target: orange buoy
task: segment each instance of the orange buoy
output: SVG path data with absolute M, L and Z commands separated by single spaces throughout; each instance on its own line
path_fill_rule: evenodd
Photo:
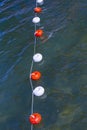
M 42 37 L 43 33 L 43 30 L 39 29 L 35 31 L 35 36 L 38 37 Z
M 42 118 L 42 116 L 38 113 L 34 113 L 30 115 L 29 120 L 31 124 L 39 124 L 41 122 Z
M 37 13 L 41 13 L 42 12 L 42 8 L 38 7 L 36 7 L 35 9 L 34 7 L 34 12 Z
M 41 73 L 38 71 L 33 71 L 35 72 L 31 73 L 31 79 L 34 80 L 39 80 L 41 77 Z

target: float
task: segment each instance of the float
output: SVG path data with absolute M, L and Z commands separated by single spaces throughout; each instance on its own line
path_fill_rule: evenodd
M 32 21 L 34 24 L 34 29 L 35 27 L 34 31 L 35 29 L 34 36 L 34 50 L 31 64 L 29 76 L 30 84 L 32 90 L 31 109 L 31 114 L 29 116 L 29 121 L 31 124 L 31 130 L 33 130 L 33 126 L 38 124 L 42 121 L 42 117 L 40 113 L 38 112 L 34 112 L 34 96 L 40 97 L 44 95 L 45 91 L 45 89 L 41 86 L 40 85 L 36 87 L 33 85 L 33 80 L 35 83 L 38 79 L 39 81 L 42 75 L 41 72 L 40 72 L 37 70 L 33 71 L 33 65 L 36 63 L 38 63 L 42 61 L 43 57 L 44 56 L 40 53 L 36 52 L 36 50 L 37 38 L 38 38 L 42 37 L 44 33 L 42 29 L 38 28 L 37 30 L 37 26 L 39 22 L 40 24 L 40 17 L 39 19 L 38 14 L 42 12 L 42 8 L 39 6 L 41 6 L 45 3 L 44 2 L 43 0 L 36 0 L 36 7 L 34 9 L 35 16 L 32 20 Z

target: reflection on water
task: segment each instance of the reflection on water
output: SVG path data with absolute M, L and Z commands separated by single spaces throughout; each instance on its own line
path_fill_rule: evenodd
M 87 110 L 86 112 L 87 104 L 86 102 L 87 98 L 87 65 L 87 21 L 87 0 L 80 1 L 82 0 L 77 1 L 67 0 L 68 1 L 62 0 L 57 0 L 51 1 L 49 0 L 44 2 L 47 3 L 43 7 L 43 11 L 40 15 L 41 19 L 40 27 L 44 29 L 47 38 L 42 44 L 42 41 L 38 39 L 37 52 L 42 53 L 44 57 L 43 63 L 34 65 L 34 69 L 40 70 L 42 74 L 42 78 L 34 85 L 41 85 L 45 88 L 47 96 L 46 98 L 35 98 L 34 110 L 40 112 L 43 117 L 43 121 L 39 126 L 35 126 L 35 130 L 87 130 Z M 8 0 L 0 1 L 0 130 L 11 130 L 9 129 L 16 130 L 30 130 L 30 124 L 28 121 L 28 117 L 30 113 L 31 99 L 31 90 L 28 78 L 29 74 L 30 64 L 32 59 L 34 38 L 33 35 L 34 31 L 34 27 L 32 23 L 32 19 L 34 15 L 33 9 L 35 3 L 31 1 L 26 0 L 14 1 Z

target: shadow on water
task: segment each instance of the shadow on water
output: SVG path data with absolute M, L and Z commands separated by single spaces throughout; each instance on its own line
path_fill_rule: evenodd
M 87 106 L 86 100 L 87 100 L 87 54 L 87 23 L 86 25 L 87 17 L 87 0 L 80 1 L 82 0 L 77 1 L 73 0 L 74 1 L 68 0 L 67 1 L 61 0 L 56 0 L 52 1 L 48 0 L 43 7 L 43 11 L 40 15 L 41 19 L 40 27 L 44 29 L 46 36 L 47 34 L 47 39 L 42 43 L 38 38 L 37 51 L 43 54 L 44 59 L 43 63 L 37 64 L 34 65 L 34 69 L 40 70 L 42 74 L 41 80 L 33 84 L 36 86 L 40 85 L 44 86 L 46 93 L 47 97 L 43 99 L 35 97 L 34 111 L 37 111 L 41 113 L 43 117 L 42 123 L 38 126 L 33 127 L 36 130 L 87 130 L 87 114 L 86 110 Z M 14 1 L 8 0 L 4 0 L 0 2 L 0 14 L 1 12 L 0 19 L 0 129 L 3 130 L 11 130 L 9 129 L 16 130 L 30 130 L 30 124 L 28 121 L 28 117 L 30 113 L 31 105 L 31 90 L 29 81 L 28 76 L 29 78 L 29 72 L 30 64 L 32 59 L 33 51 L 34 36 L 33 35 L 34 31 L 34 27 L 31 21 L 34 15 L 33 9 L 35 3 L 27 0 Z

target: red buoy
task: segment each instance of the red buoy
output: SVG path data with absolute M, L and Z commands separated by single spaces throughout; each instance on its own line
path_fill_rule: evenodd
M 39 124 L 41 122 L 42 118 L 42 116 L 38 113 L 34 113 L 30 115 L 29 120 L 31 124 Z
M 35 72 L 31 73 L 31 79 L 34 80 L 39 80 L 41 77 L 41 73 L 38 71 L 33 71 Z
M 41 37 L 43 34 L 43 30 L 39 29 L 35 31 L 35 36 L 37 37 Z
M 42 12 L 42 8 L 38 7 L 36 7 L 35 9 L 34 7 L 34 12 L 37 13 L 41 13 Z

